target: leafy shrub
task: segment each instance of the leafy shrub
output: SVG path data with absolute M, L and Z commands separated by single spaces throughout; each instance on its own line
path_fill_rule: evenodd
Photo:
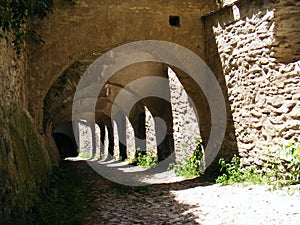
M 203 149 L 203 145 L 200 139 L 196 139 L 196 148 L 192 155 L 189 157 L 182 163 L 178 161 L 174 163 L 169 166 L 169 170 L 175 169 L 174 170 L 176 175 L 179 176 L 185 177 L 187 178 L 201 175 L 204 171 Z M 184 144 L 183 147 L 185 146 Z
M 269 147 L 268 152 L 267 150 L 266 156 L 269 158 L 265 165 L 263 169 L 265 173 L 269 175 L 273 183 L 277 186 L 281 186 L 293 184 L 300 183 L 300 143 L 295 143 L 291 142 L 285 145 L 277 145 Z
M 240 164 L 240 160 L 235 154 L 231 161 L 232 162 L 227 163 L 222 157 L 219 161 L 221 175 L 216 179 L 216 183 L 220 183 L 224 185 L 232 184 L 238 182 L 249 182 L 259 184 L 267 184 L 272 185 L 274 189 L 279 188 L 283 186 L 300 183 L 300 143 L 291 143 L 281 146 L 277 145 L 270 147 L 267 154 L 268 158 L 263 167 L 259 168 L 242 168 Z
M 157 157 L 155 155 L 151 154 L 147 154 L 146 152 L 142 152 L 139 147 L 137 150 L 137 160 L 136 158 L 137 165 L 145 167 L 150 167 L 156 164 L 157 162 Z
M 0 27 L 4 32 L 11 31 L 14 37 L 13 42 L 14 46 L 17 52 L 20 52 L 22 43 L 27 40 L 31 40 L 37 42 L 42 42 L 41 37 L 34 31 L 32 20 L 37 19 L 43 19 L 48 13 L 52 11 L 53 5 L 53 0 L 0 0 Z M 74 4 L 74 0 L 64 0 L 72 4 Z
M 246 169 L 242 168 L 240 164 L 240 159 L 238 156 L 234 155 L 231 161 L 232 162 L 227 163 L 222 157 L 219 161 L 221 175 L 216 179 L 216 183 L 220 183 L 224 185 L 230 185 L 237 182 L 244 182 L 259 183 L 263 183 L 265 178 L 254 168 L 250 168 Z

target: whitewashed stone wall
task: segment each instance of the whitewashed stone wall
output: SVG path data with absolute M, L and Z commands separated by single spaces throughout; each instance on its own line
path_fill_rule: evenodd
M 209 19 L 214 21 L 213 31 L 215 36 L 218 50 L 228 90 L 228 94 L 232 113 L 239 152 L 245 165 L 249 165 L 253 163 L 260 164 L 264 163 L 259 159 L 265 146 L 287 140 L 300 141 L 300 61 L 289 63 L 280 63 L 275 56 L 275 50 L 277 46 L 275 38 L 276 26 L 274 4 L 270 1 L 265 1 L 258 4 L 254 1 L 247 1 L 227 8 L 220 13 L 213 14 Z M 288 10 L 285 17 L 289 17 Z

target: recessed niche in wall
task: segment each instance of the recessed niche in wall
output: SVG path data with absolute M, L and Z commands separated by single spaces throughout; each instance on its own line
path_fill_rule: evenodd
M 169 16 L 169 23 L 171 26 L 180 27 L 180 17 L 178 16 Z

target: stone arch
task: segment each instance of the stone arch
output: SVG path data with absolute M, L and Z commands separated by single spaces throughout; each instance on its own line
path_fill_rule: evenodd
M 110 119 L 114 119 L 111 114 L 111 108 L 116 97 L 126 87 L 126 93 L 128 98 L 138 94 L 137 90 L 131 90 L 126 86 L 134 80 L 153 75 L 168 79 L 168 66 L 160 63 L 148 62 L 146 63 L 138 63 L 122 69 L 112 76 L 104 87 L 105 87 L 100 93 L 97 101 L 96 110 L 97 117 L 95 121 L 99 124 L 103 124 L 108 128 L 109 142 L 109 153 L 113 155 L 113 130 Z M 160 161 L 166 158 L 174 151 L 173 128 L 173 122 L 171 105 L 168 101 L 164 101 L 158 98 L 149 97 L 138 102 L 131 111 L 131 115 L 129 115 L 129 119 L 134 128 L 136 137 L 142 140 L 146 138 L 145 133 L 145 121 L 138 121 L 138 117 L 144 113 L 144 108 L 146 105 L 153 115 L 161 117 L 167 122 L 167 135 L 164 141 L 158 147 L 157 155 Z M 71 121 L 71 108 L 74 93 L 76 90 L 76 82 L 78 83 L 82 74 L 87 66 L 83 63 L 79 62 L 72 66 L 68 71 L 63 73 L 62 78 L 57 79 L 58 85 L 54 85 L 48 94 L 44 102 L 48 104 L 49 99 L 55 104 L 60 104 L 59 101 L 66 102 L 60 120 L 65 121 Z M 202 140 L 206 143 L 210 129 L 210 111 L 206 99 L 201 90 L 189 76 L 176 68 L 172 68 L 176 73 L 176 75 L 182 84 L 185 90 L 194 102 L 194 109 L 199 116 L 198 124 L 200 128 Z M 50 112 L 45 111 L 47 119 L 51 118 L 56 121 L 55 124 L 59 122 L 58 117 L 53 115 L 57 110 L 50 105 Z M 170 92 L 169 87 L 164 87 L 158 84 L 154 84 L 139 87 L 140 89 L 149 88 L 154 88 L 162 91 L 166 90 Z M 126 159 L 125 148 L 123 144 L 122 149 L 123 158 Z M 58 94 L 62 86 L 65 87 L 62 95 Z M 58 101 L 53 101 L 58 95 Z M 138 128 L 144 129 L 144 133 Z M 139 148 L 139 143 L 135 145 Z M 146 149 L 146 143 L 143 149 Z M 119 134 L 123 134 L 119 130 Z
M 36 119 L 40 128 L 43 118 L 42 109 L 49 98 L 48 94 L 51 92 L 52 86 L 55 86 L 57 79 L 63 77 L 67 71 L 73 75 L 73 79 L 67 79 L 66 86 L 69 94 L 67 98 L 61 98 L 60 101 L 64 103 L 63 113 L 57 119 L 48 114 L 44 114 L 45 120 L 52 119 L 58 121 L 70 121 L 67 115 L 71 114 L 71 104 L 72 98 L 76 84 L 87 67 L 97 58 L 105 52 L 115 47 L 132 41 L 150 39 L 167 41 L 179 44 L 191 50 L 204 59 L 206 58 L 205 45 L 205 32 L 204 22 L 198 19 L 212 10 L 215 6 L 215 2 L 201 3 L 198 1 L 189 1 L 189 6 L 183 1 L 176 0 L 176 6 L 180 5 L 183 8 L 175 7 L 169 3 L 163 9 L 155 7 L 151 2 L 145 1 L 139 10 L 127 4 L 118 2 L 119 6 L 118 9 L 114 9 L 115 3 L 106 2 L 102 4 L 89 0 L 82 0 L 75 8 L 60 8 L 59 3 L 52 16 L 51 14 L 42 23 L 39 31 L 44 38 L 45 44 L 39 47 L 38 51 L 29 51 L 28 57 L 29 59 L 28 74 L 32 74 L 27 81 L 29 91 L 31 94 L 28 101 L 30 112 Z M 181 71 L 172 67 L 179 79 L 194 102 L 196 110 L 199 116 L 199 122 L 201 134 L 204 143 L 206 145 L 210 131 L 210 111 L 206 100 L 200 88 L 196 86 L 194 81 Z M 169 21 L 169 15 L 171 12 L 183 19 L 179 27 L 170 26 Z M 130 12 L 133 13 L 131 18 L 139 22 L 134 28 L 129 24 L 125 17 Z M 111 29 L 113 25 L 120 25 L 124 30 Z M 118 84 L 118 79 L 112 80 L 107 85 L 111 85 Z M 160 68 L 166 72 L 167 65 L 159 65 Z M 88 12 L 88 16 L 82 16 L 82 10 Z M 159 76 L 166 76 L 166 73 L 160 73 Z M 37 46 L 31 45 L 32 49 L 36 49 Z M 196 24 L 199 29 L 194 29 Z M 125 18 L 120 19 L 121 14 Z M 141 32 L 133 32 L 138 29 Z M 41 127 L 39 131 L 44 132 Z M 35 80 L 35 76 L 40 78 Z M 109 116 L 109 106 L 107 113 Z M 103 14 L 97 12 L 106 12 Z M 145 13 L 148 13 L 145 18 Z
M 30 91 L 28 97 L 28 104 L 30 112 L 34 117 L 42 119 L 42 102 L 50 89 L 57 79 L 65 70 L 78 61 L 83 60 L 89 61 L 93 57 L 122 44 L 138 40 L 164 40 L 179 44 L 188 48 L 204 58 L 204 49 L 203 45 L 204 37 L 203 31 L 204 27 L 199 18 L 216 7 L 214 1 L 203 3 L 196 0 L 189 1 L 189 5 L 184 1 L 166 2 L 164 7 L 157 6 L 151 1 L 140 2 L 138 8 L 134 1 L 129 3 L 117 1 L 96 2 L 92 0 L 84 0 L 77 2 L 75 6 L 71 7 L 67 7 L 57 0 L 55 3 L 56 7 L 53 13 L 47 16 L 38 26 L 37 32 L 42 35 L 44 44 L 38 46 L 34 44 L 29 46 L 28 55 L 28 74 L 27 87 Z M 169 25 L 169 14 L 178 15 L 186 22 L 181 24 L 180 29 Z M 130 21 L 135 22 L 133 27 Z M 196 23 L 199 29 L 194 28 Z

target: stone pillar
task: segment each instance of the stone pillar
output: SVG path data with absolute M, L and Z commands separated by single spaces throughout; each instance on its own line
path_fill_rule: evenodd
M 89 123 L 89 125 L 91 129 L 91 133 L 92 147 L 92 153 L 91 157 L 94 158 L 96 154 L 96 130 L 95 123 Z
M 129 158 L 133 158 L 136 150 L 135 141 L 135 136 L 133 127 L 128 117 L 126 117 L 126 144 L 127 154 Z
M 117 118 L 116 121 L 118 129 L 119 147 L 119 155 L 121 160 L 123 160 L 127 159 L 127 155 L 126 148 L 127 144 L 126 135 L 126 118 L 124 114 L 120 113 Z
M 109 119 L 108 125 L 107 123 L 108 139 L 108 150 L 107 159 L 112 159 L 114 155 L 114 134 L 113 125 Z
M 81 120 L 79 121 L 78 122 L 78 135 L 79 155 L 85 158 L 92 157 L 93 153 L 93 143 L 92 138 L 93 134 L 92 129 L 90 125 L 87 121 Z
M 105 151 L 105 138 L 107 134 L 106 130 L 107 130 L 104 124 L 103 123 L 99 123 L 100 133 L 101 134 L 100 137 L 100 148 L 99 157 L 100 159 L 104 159 Z
M 101 147 L 100 143 L 101 139 L 100 141 L 101 133 L 100 128 L 98 124 L 95 124 L 95 145 L 96 149 L 95 154 L 95 158 L 100 159 L 100 145 Z
M 119 159 L 120 154 L 119 153 L 119 139 L 118 130 L 118 126 L 116 122 L 117 121 L 113 121 L 112 123 L 113 127 L 113 131 L 114 147 L 114 157 L 117 159 Z
M 146 136 L 146 150 L 148 153 L 152 153 L 157 154 L 157 144 L 156 139 L 155 124 L 154 119 L 151 113 L 147 107 L 145 107 L 145 118 Z
M 196 138 L 200 138 L 200 132 L 197 115 L 195 112 L 191 99 L 188 95 L 183 86 L 171 68 L 168 68 L 168 72 L 170 91 L 170 98 L 172 107 L 173 123 L 174 147 L 177 160 L 182 161 L 187 157 L 191 155 L 196 148 Z

